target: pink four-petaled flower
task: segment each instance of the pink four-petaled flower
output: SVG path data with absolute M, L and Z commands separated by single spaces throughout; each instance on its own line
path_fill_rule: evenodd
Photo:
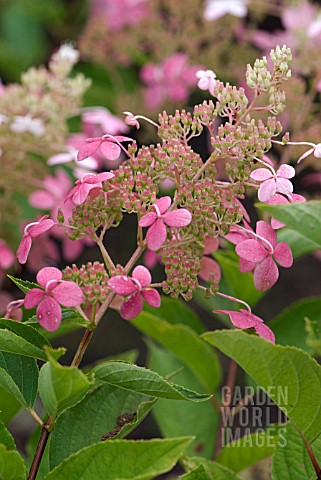
M 23 236 L 17 250 L 17 256 L 19 263 L 24 264 L 26 263 L 29 252 L 32 244 L 32 240 L 50 229 L 55 225 L 55 222 L 48 217 L 48 215 L 44 215 L 39 221 L 35 222 L 29 224 L 25 227 Z
M 192 219 L 191 213 L 186 209 L 177 209 L 167 212 L 171 204 L 171 198 L 168 196 L 164 196 L 156 201 L 151 207 L 155 210 L 144 215 L 143 215 L 139 221 L 139 227 L 149 227 L 146 237 L 146 242 L 150 250 L 156 251 L 165 243 L 167 236 L 167 232 L 166 225 L 175 228 L 180 228 L 189 225 Z
M 253 171 L 250 175 L 251 178 L 258 181 L 262 181 L 262 182 L 259 188 L 258 195 L 259 201 L 266 202 L 272 198 L 276 194 L 274 193 L 279 193 L 287 195 L 293 193 L 293 186 L 289 179 L 295 177 L 295 169 L 289 165 L 284 164 L 279 167 L 277 171 L 273 173 L 267 168 L 260 168 Z
M 34 288 L 28 291 L 25 297 L 24 303 L 24 307 L 28 309 L 34 308 L 37 305 L 36 315 L 39 322 L 47 331 L 55 331 L 59 327 L 62 317 L 62 313 L 60 305 L 67 307 L 74 307 L 80 305 L 83 301 L 84 297 L 81 288 L 75 283 L 71 281 L 62 281 L 62 272 L 58 269 L 54 267 L 45 267 L 39 271 L 36 278 L 38 283 L 44 289 Z
M 154 288 L 149 287 L 152 280 L 150 273 L 144 266 L 138 265 L 133 271 L 131 277 L 121 275 L 113 277 L 108 281 L 108 285 L 116 294 L 130 297 L 122 303 L 120 311 L 121 316 L 126 320 L 130 320 L 134 318 L 142 311 L 143 305 L 143 299 L 150 305 L 153 307 L 158 308 L 161 302 L 159 292 Z
M 121 148 L 118 143 L 122 142 L 133 141 L 133 139 L 128 137 L 122 136 L 117 136 L 105 135 L 102 137 L 97 137 L 89 138 L 85 139 L 85 143 L 81 146 L 80 146 L 77 157 L 78 161 L 82 161 L 98 152 L 104 157 L 109 160 L 117 160 L 119 157 L 121 152 Z
M 81 179 L 75 182 L 75 186 L 69 193 L 65 199 L 65 202 L 70 199 L 76 205 L 80 205 L 84 203 L 90 191 L 95 188 L 102 188 L 102 183 L 114 177 L 114 174 L 110 172 L 104 172 L 99 174 L 86 173 Z
M 271 226 L 264 221 L 257 221 L 256 238 L 248 239 L 239 242 L 236 247 L 236 253 L 244 260 L 241 271 L 244 272 L 254 270 L 254 283 L 257 290 L 264 291 L 272 287 L 278 279 L 279 273 L 275 260 L 283 267 L 288 268 L 292 266 L 293 260 L 292 253 L 289 245 L 284 242 L 277 243 L 277 237 L 276 233 Z
M 213 313 L 221 313 L 229 315 L 230 319 L 234 326 L 241 329 L 245 329 L 254 328 L 258 335 L 270 342 L 275 343 L 275 338 L 274 334 L 270 328 L 265 325 L 263 320 L 247 310 L 243 309 L 240 309 L 240 312 L 228 310 L 218 310 Z

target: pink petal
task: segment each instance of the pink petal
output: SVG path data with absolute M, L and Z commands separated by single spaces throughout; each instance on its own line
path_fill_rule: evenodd
M 73 307 L 79 305 L 83 303 L 84 297 L 82 289 L 75 282 L 69 281 L 63 281 L 56 287 L 52 291 L 52 296 L 62 305 L 66 307 Z
M 93 155 L 97 150 L 99 147 L 102 140 L 99 138 L 97 141 L 89 142 L 84 143 L 79 149 L 77 156 L 77 160 L 80 161 L 84 160 L 89 157 Z
M 156 251 L 165 243 L 167 236 L 167 231 L 165 226 L 162 220 L 161 219 L 157 219 L 152 226 L 148 229 L 146 237 L 146 242 L 150 250 L 155 251 Z
M 293 178 L 295 175 L 295 169 L 291 166 L 286 164 L 282 164 L 278 169 L 276 173 L 277 177 L 279 177 L 287 179 Z
M 6 244 L 5 242 L 0 239 L 0 269 L 6 270 L 7 269 L 14 263 L 15 259 L 14 254 L 11 250 Z
M 284 223 L 274 218 L 271 218 L 271 225 L 274 230 L 276 230 L 284 227 L 285 225 Z
M 70 152 L 66 153 L 57 154 L 49 158 L 47 162 L 48 165 L 51 166 L 55 165 L 60 164 L 68 163 L 72 161 L 74 157 L 73 156 Z
M 305 158 L 311 154 L 313 151 L 314 153 L 314 148 L 312 148 L 310 149 L 302 155 L 301 156 L 298 160 L 297 163 L 299 163 Z
M 80 183 L 75 190 L 74 194 L 72 196 L 72 202 L 76 205 L 80 205 L 84 203 L 85 202 L 92 187 L 92 186 L 86 183 Z
M 261 220 L 257 222 L 256 227 L 256 233 L 267 240 L 272 246 L 273 248 L 276 244 L 277 238 L 277 236 L 273 228 L 266 222 Z
M 131 294 L 137 290 L 137 286 L 129 277 L 122 275 L 121 276 L 117 276 L 113 277 L 108 280 L 108 286 L 117 294 L 126 296 Z
M 238 255 L 246 260 L 251 262 L 258 263 L 262 261 L 268 254 L 266 250 L 258 240 L 251 239 L 245 240 L 237 245 L 235 250 Z
M 155 308 L 156 308 L 160 307 L 161 303 L 161 299 L 160 295 L 157 290 L 153 288 L 148 288 L 150 289 L 144 289 L 141 293 L 143 294 L 142 295 L 148 304 Z
M 230 319 L 234 326 L 238 328 L 245 329 L 253 327 L 255 322 L 251 319 L 251 315 L 247 312 L 248 313 L 242 313 L 234 311 L 226 310 L 216 310 L 215 313 L 221 313 L 229 315 Z
M 206 255 L 211 253 L 217 250 L 219 246 L 219 239 L 216 237 L 206 236 L 204 242 L 204 250 L 203 254 Z
M 42 300 L 37 308 L 36 314 L 39 322 L 42 327 L 49 331 L 55 331 L 59 326 L 61 322 L 62 314 L 60 306 L 58 302 L 54 298 L 47 296 Z
M 38 236 L 52 228 L 55 224 L 56 223 L 52 220 L 48 218 L 42 217 L 37 224 L 33 225 L 29 228 L 28 229 L 28 233 L 32 239 Z
M 240 257 L 239 264 L 239 271 L 242 273 L 246 273 L 251 271 L 255 268 L 257 264 L 244 259 L 245 258 Z
M 276 181 L 276 187 L 278 192 L 285 194 L 289 194 L 293 192 L 293 185 L 290 180 L 288 180 L 284 178 L 277 178 Z
M 263 202 L 266 202 L 272 198 L 276 192 L 276 181 L 273 177 L 272 179 L 264 181 L 261 185 L 258 192 L 258 196 L 259 200 Z
M 121 152 L 121 148 L 117 143 L 111 142 L 109 138 L 108 140 L 104 140 L 101 144 L 99 148 L 100 153 L 107 159 L 110 160 L 117 160 L 119 157 Z
M 288 203 L 288 199 L 279 193 L 274 193 L 276 194 L 265 203 L 267 203 L 271 205 L 286 204 Z
M 54 267 L 45 267 L 40 270 L 36 276 L 38 284 L 45 288 L 49 281 L 55 280 L 59 282 L 62 278 L 62 272 L 58 269 Z
M 33 192 L 29 197 L 29 204 L 34 207 L 44 209 L 52 209 L 56 204 L 56 200 L 52 194 L 45 191 L 40 190 Z
M 152 225 L 156 220 L 157 218 L 157 214 L 154 212 L 150 212 L 144 215 L 143 215 L 139 221 L 139 226 L 142 227 L 148 227 Z
M 140 292 L 136 292 L 136 293 L 132 295 L 129 299 L 122 304 L 120 311 L 121 317 L 126 320 L 130 320 L 136 317 L 142 311 L 143 305 L 143 300 L 141 295 Z
M 32 238 L 28 235 L 23 235 L 23 236 L 17 250 L 16 256 L 20 264 L 25 264 L 27 260 L 31 247 L 32 243 Z
M 258 181 L 264 181 L 268 179 L 272 178 L 273 175 L 272 175 L 271 171 L 265 168 L 259 168 L 251 172 L 250 177 L 251 178 Z
M 271 256 L 269 256 L 257 265 L 254 271 L 254 284 L 256 289 L 260 291 L 265 291 L 272 287 L 277 281 L 279 276 L 279 272 L 277 267 Z
M 170 206 L 172 202 L 171 198 L 168 196 L 164 196 L 157 200 L 156 201 L 154 205 L 156 205 L 158 208 L 161 215 L 165 213 L 168 209 Z
M 190 212 L 186 209 L 182 208 L 165 213 L 162 217 L 164 221 L 168 226 L 177 228 L 182 227 L 189 225 L 192 219 L 192 216 Z
M 280 242 L 275 248 L 274 251 L 274 255 L 273 253 L 274 258 L 282 267 L 289 268 L 292 266 L 293 262 L 293 258 L 291 249 L 288 244 L 284 242 Z
M 203 257 L 202 260 L 202 265 L 201 269 L 199 273 L 199 276 L 202 280 L 207 281 L 212 277 L 217 281 L 221 280 L 221 270 L 217 262 L 213 259 L 209 257 Z
M 259 336 L 270 342 L 275 343 L 275 338 L 274 334 L 270 328 L 268 327 L 263 323 L 259 323 L 254 327 Z
M 26 309 L 30 309 L 35 307 L 35 306 L 39 304 L 45 294 L 46 293 L 42 290 L 37 288 L 33 288 L 27 292 L 24 302 L 24 306 Z
M 110 172 L 103 172 L 101 173 L 96 175 L 92 174 L 86 175 L 84 176 L 83 181 L 85 183 L 92 184 L 90 185 L 100 183 L 108 180 L 114 177 L 114 174 Z
M 140 265 L 136 267 L 135 267 L 132 273 L 132 277 L 137 280 L 141 285 L 142 287 L 146 287 L 151 284 L 152 279 L 151 275 L 149 271 L 145 266 Z

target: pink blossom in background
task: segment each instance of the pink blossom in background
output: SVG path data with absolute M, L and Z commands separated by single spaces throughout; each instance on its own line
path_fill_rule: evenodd
M 126 320 L 130 320 L 136 317 L 142 311 L 143 305 L 143 299 L 150 305 L 155 308 L 159 307 L 161 303 L 160 295 L 156 289 L 150 287 L 152 280 L 150 273 L 144 266 L 139 265 L 133 270 L 131 278 L 123 275 L 113 277 L 108 281 L 108 285 L 116 294 L 130 297 L 122 303 L 120 311 L 121 316 Z
M 4 272 L 8 269 L 13 265 L 15 260 L 15 256 L 13 252 L 8 246 L 4 240 L 0 239 L 0 279 L 4 276 Z
M 285 194 L 285 195 L 293 193 L 293 186 L 289 179 L 295 177 L 295 169 L 289 165 L 284 164 L 279 167 L 277 171 L 273 173 L 269 169 L 265 168 L 261 168 L 254 170 L 249 177 L 257 181 L 262 181 L 262 182 L 259 188 L 258 195 L 259 200 L 263 202 L 267 202 L 269 200 L 277 193 Z
M 229 315 L 230 319 L 234 326 L 241 329 L 245 329 L 254 328 L 258 335 L 270 342 L 275 343 L 275 338 L 274 334 L 270 328 L 265 325 L 263 320 L 247 310 L 241 308 L 239 312 L 228 310 L 217 310 L 213 313 L 220 313 Z
M 12 295 L 8 292 L 4 290 L 0 290 L 0 316 L 6 312 L 7 305 L 13 300 L 13 299 Z
M 290 203 L 305 202 L 306 200 L 302 195 L 296 194 L 293 193 L 286 196 L 276 193 L 270 200 L 265 203 L 267 203 L 272 205 L 285 204 Z M 274 230 L 284 227 L 285 225 L 284 223 L 274 218 L 271 218 L 271 225 Z
M 81 289 L 76 283 L 69 281 L 63 281 L 61 271 L 54 267 L 47 267 L 40 270 L 37 275 L 37 282 L 44 289 L 34 288 L 28 291 L 25 297 L 24 306 L 27 310 L 37 306 L 36 314 L 39 322 L 47 331 L 56 331 L 61 322 L 62 314 L 60 305 L 67 307 L 74 307 L 80 305 L 83 301 L 84 297 Z
M 180 228 L 189 225 L 192 219 L 190 212 L 186 209 L 176 209 L 167 212 L 172 202 L 170 197 L 166 196 L 159 199 L 152 205 L 153 211 L 143 215 L 139 221 L 139 227 L 149 227 L 146 236 L 146 242 L 150 250 L 156 251 L 165 243 L 167 236 L 167 232 L 166 225 L 175 228 Z
M 210 94 L 214 97 L 214 88 L 216 81 L 216 74 L 211 70 L 200 70 L 196 72 L 196 76 L 199 80 L 197 86 L 202 90 L 209 90 Z
M 206 256 L 210 254 L 217 250 L 219 246 L 219 242 L 218 238 L 207 236 L 204 242 L 205 246 L 202 259 L 202 266 L 198 276 L 205 281 L 214 280 L 218 282 L 221 278 L 221 271 L 220 267 L 216 261 L 211 257 Z
M 254 284 L 257 290 L 264 291 L 272 287 L 278 279 L 279 275 L 278 268 L 275 261 L 281 266 L 289 269 L 293 263 L 292 253 L 289 245 L 284 242 L 277 243 L 277 236 L 275 230 L 268 224 L 264 221 L 257 221 L 256 234 L 262 238 L 247 239 L 238 243 L 235 250 L 238 255 L 247 262 L 241 271 L 244 272 L 254 270 Z
M 79 164 L 77 159 L 79 150 L 71 146 L 66 146 L 66 151 L 55 155 L 49 158 L 47 162 L 48 165 L 51 166 L 62 164 L 67 164 L 73 162 L 74 166 L 73 172 L 75 172 L 75 168 L 77 168 Z M 95 171 L 98 167 L 98 163 L 96 159 L 92 157 L 88 157 L 82 162 L 81 166 L 83 170 L 88 171 Z M 85 145 L 85 140 L 81 134 L 82 140 L 80 145 Z
M 135 25 L 148 16 L 149 12 L 148 4 L 148 0 L 91 0 L 91 14 L 96 17 L 104 19 L 108 27 L 113 31 L 118 31 L 126 27 Z
M 41 269 L 48 266 L 53 265 L 58 265 L 61 260 L 61 256 L 57 242 L 50 236 L 58 232 L 65 238 L 67 238 L 65 233 L 58 226 L 54 225 L 50 232 L 45 232 L 41 235 L 33 239 L 33 247 L 30 252 L 26 264 L 27 268 L 30 272 L 37 273 Z
M 145 103 L 148 108 L 155 109 L 161 106 L 165 100 L 169 100 L 173 102 L 184 102 L 188 99 L 190 88 L 197 85 L 196 73 L 204 67 L 198 65 L 188 66 L 188 56 L 184 53 L 175 53 L 166 59 L 160 64 L 148 64 L 144 65 L 141 71 L 141 80 L 146 84 L 145 97 Z
M 144 254 L 144 261 L 145 265 L 148 269 L 152 269 L 153 268 L 159 263 L 161 264 L 162 262 L 162 257 L 154 252 L 155 251 L 147 250 Z
M 33 239 L 37 237 L 52 228 L 56 224 L 52 219 L 48 218 L 48 215 L 44 215 L 39 221 L 30 223 L 25 227 L 23 236 L 17 250 L 17 256 L 19 263 L 24 264 L 26 263 L 31 247 Z
M 23 313 L 21 308 L 24 304 L 24 300 L 15 300 L 7 304 L 6 308 L 6 312 L 4 316 L 4 318 L 19 321 L 21 321 L 23 317 Z
M 248 0 L 207 0 L 205 5 L 204 16 L 205 20 L 210 21 L 216 20 L 225 15 L 228 14 L 241 18 L 247 15 L 247 6 Z
M 82 120 L 84 134 L 88 137 L 96 137 L 101 136 L 107 133 L 112 135 L 116 135 L 120 133 L 127 133 L 129 130 L 128 125 L 122 120 L 113 114 L 105 108 L 101 107 L 94 107 L 90 108 L 85 108 L 81 116 Z
M 117 160 L 121 153 L 121 148 L 119 145 L 120 142 L 131 142 L 134 140 L 132 138 L 121 136 L 112 136 L 114 137 L 108 136 L 101 137 L 87 138 L 82 146 L 80 146 L 77 157 L 77 161 L 82 161 L 91 156 L 100 153 L 104 157 L 109 160 Z
M 81 179 L 76 181 L 75 185 L 66 197 L 65 201 L 71 200 L 75 205 L 80 205 L 85 202 L 89 194 L 92 189 L 102 189 L 102 183 L 114 177 L 114 175 L 110 172 L 104 172 L 96 175 L 90 173 L 86 173 Z

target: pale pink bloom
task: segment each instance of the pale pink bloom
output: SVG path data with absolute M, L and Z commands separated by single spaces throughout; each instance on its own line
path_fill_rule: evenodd
M 297 163 L 300 163 L 301 161 L 312 153 L 313 153 L 314 157 L 319 158 L 321 158 L 321 143 L 317 143 L 319 144 L 311 144 L 312 146 L 313 147 L 306 152 L 298 159 Z
M 247 0 L 207 0 L 204 12 L 204 16 L 205 20 L 209 21 L 216 20 L 225 15 L 230 14 L 237 17 L 245 17 L 247 14 Z
M 91 190 L 97 188 L 102 189 L 102 183 L 114 177 L 114 175 L 110 172 L 105 172 L 95 175 L 90 173 L 86 173 L 81 179 L 75 182 L 75 186 L 69 193 L 66 197 L 65 201 L 71 200 L 75 205 L 80 205 L 85 202 Z
M 294 203 L 301 202 L 305 202 L 306 200 L 304 197 L 298 194 L 294 194 L 294 193 L 287 195 L 286 197 L 280 194 L 276 193 L 270 200 L 265 203 L 273 205 L 281 204 Z M 285 225 L 284 223 L 274 218 L 271 218 L 271 225 L 274 230 L 284 227 Z
M 265 168 L 260 168 L 253 171 L 250 175 L 251 178 L 257 181 L 262 181 L 262 182 L 259 188 L 258 195 L 259 201 L 266 202 L 272 198 L 276 194 L 274 193 L 279 193 L 287 195 L 293 193 L 293 186 L 289 179 L 295 176 L 295 169 L 289 165 L 284 164 L 279 167 L 277 171 L 273 173 L 269 169 Z
M 84 297 L 81 288 L 74 282 L 62 280 L 62 272 L 58 269 L 54 267 L 47 267 L 40 270 L 37 275 L 37 282 L 44 289 L 34 288 L 28 291 L 25 297 L 24 306 L 27 310 L 33 308 L 37 305 L 36 315 L 39 322 L 47 331 L 56 331 L 60 324 L 62 316 L 61 305 L 65 307 L 74 307 L 80 305 L 83 301 Z
M 172 202 L 168 195 L 157 200 L 152 206 L 153 211 L 143 215 L 139 221 L 139 227 L 149 227 L 146 236 L 146 242 L 150 250 L 157 251 L 165 243 L 167 236 L 167 232 L 166 225 L 175 228 L 180 228 L 189 225 L 192 219 L 190 212 L 186 209 L 177 209 L 167 212 Z
M 258 335 L 270 342 L 275 343 L 275 338 L 274 334 L 270 328 L 265 325 L 263 320 L 247 310 L 243 309 L 240 309 L 240 312 L 228 310 L 217 310 L 213 313 L 220 313 L 229 315 L 230 319 L 234 326 L 241 329 L 245 329 L 254 328 Z
M 207 236 L 204 241 L 204 250 L 202 260 L 202 266 L 198 276 L 205 281 L 214 280 L 219 282 L 221 278 L 221 271 L 220 267 L 216 261 L 211 257 L 206 256 L 216 251 L 219 246 L 219 242 L 218 238 Z
M 209 90 L 210 94 L 214 97 L 214 88 L 216 81 L 216 74 L 211 70 L 200 70 L 196 72 L 196 76 L 199 80 L 197 86 L 202 90 Z
M 235 250 L 238 255 L 247 262 L 247 266 L 241 270 L 242 272 L 254 270 L 254 284 L 257 290 L 264 291 L 272 287 L 278 279 L 279 275 L 278 267 L 275 262 L 276 260 L 280 266 L 287 268 L 291 267 L 293 262 L 292 252 L 288 244 L 284 242 L 277 243 L 277 237 L 276 233 L 271 226 L 264 221 L 257 221 L 256 235 L 262 238 L 248 239 L 238 243 Z
M 7 304 L 6 308 L 6 312 L 4 316 L 4 318 L 8 319 L 12 319 L 17 321 L 21 321 L 23 317 L 23 313 L 21 308 L 24 304 L 24 300 L 15 300 Z
M 87 138 L 84 143 L 79 149 L 77 157 L 78 161 L 82 161 L 91 156 L 95 154 L 99 153 L 105 158 L 109 160 L 116 160 L 119 158 L 121 151 L 120 142 L 124 142 L 133 141 L 131 138 L 123 136 L 108 136 L 101 137 Z
M 245 221 L 243 221 L 245 229 L 241 227 L 240 229 L 238 225 L 232 225 L 229 232 L 224 238 L 236 245 L 241 242 L 248 239 L 256 237 L 250 233 L 253 232 L 253 231 L 249 224 Z
M 105 19 L 107 26 L 113 31 L 118 31 L 126 27 L 136 25 L 144 18 L 148 16 L 149 11 L 148 0 L 91 0 L 92 15 L 100 19 Z
M 133 270 L 131 278 L 123 275 L 113 277 L 108 281 L 108 285 L 116 294 L 130 297 L 122 303 L 120 311 L 121 316 L 126 320 L 130 320 L 136 317 L 142 311 L 143 305 L 143 300 L 153 307 L 158 308 L 161 303 L 160 295 L 156 289 L 150 287 L 152 280 L 150 273 L 144 266 L 139 265 Z
M 176 53 L 165 59 L 160 65 L 152 64 L 146 64 L 141 71 L 141 79 L 146 84 L 145 99 L 146 106 L 151 109 L 155 109 L 162 105 L 163 102 L 168 99 L 173 102 L 184 102 L 188 99 L 190 87 L 196 86 L 197 83 L 196 74 L 202 67 L 200 65 L 188 66 L 188 56 L 184 53 Z
M 154 268 L 157 264 L 158 263 L 162 264 L 162 257 L 154 252 L 155 251 L 147 250 L 144 254 L 144 260 L 145 266 L 149 269 L 150 269 Z
M 29 132 L 36 136 L 42 136 L 45 132 L 45 128 L 42 119 L 33 118 L 28 114 L 24 116 L 15 116 L 13 121 L 10 126 L 10 130 L 16 133 L 20 133 Z
M 319 41 L 320 40 L 321 30 L 321 14 L 319 14 L 315 20 L 310 24 L 307 30 L 307 33 L 308 37 L 313 38 L 318 37 Z
M 131 112 L 125 111 L 126 112 L 122 112 L 126 115 L 125 120 L 126 125 L 131 126 L 133 126 L 137 128 L 138 130 L 140 127 L 140 125 L 137 118 Z
M 3 273 L 13 265 L 15 258 L 14 254 L 10 248 L 9 248 L 4 240 L 0 239 L 0 279 L 3 275 Z
M 23 236 L 17 250 L 17 257 L 20 264 L 25 264 L 32 245 L 32 240 L 50 229 L 56 224 L 52 219 L 48 218 L 48 215 L 44 215 L 39 221 L 30 223 L 25 227 Z
M 78 163 L 77 157 L 78 155 L 78 149 L 71 146 L 66 146 L 66 152 L 60 153 L 53 156 L 48 159 L 47 164 L 51 166 L 73 162 L 77 165 Z M 98 166 L 97 160 L 92 157 L 88 157 L 82 161 L 82 168 L 88 170 L 97 170 Z M 84 139 L 82 143 L 83 145 Z
M 84 110 L 81 116 L 83 124 L 83 131 L 87 137 L 96 137 L 103 134 L 108 133 L 112 135 L 116 135 L 120 133 L 126 133 L 129 129 L 126 123 L 122 120 L 113 114 L 105 108 L 101 107 L 89 107 Z

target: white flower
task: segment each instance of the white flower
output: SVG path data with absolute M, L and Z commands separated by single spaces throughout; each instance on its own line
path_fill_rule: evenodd
M 246 6 L 247 0 L 207 0 L 207 1 L 204 13 L 204 18 L 209 21 L 216 20 L 226 14 L 230 14 L 237 17 L 245 17 L 247 14 L 247 8 Z
M 78 150 L 73 147 L 68 146 L 65 153 L 56 154 L 48 159 L 47 164 L 50 166 L 67 163 L 71 162 L 75 162 L 78 167 L 79 161 L 78 163 L 77 159 Z M 88 158 L 82 161 L 82 167 L 87 170 L 94 171 L 98 168 L 98 164 L 96 160 L 92 157 L 88 157 Z
M 209 90 L 210 94 L 214 96 L 214 88 L 216 81 L 216 74 L 211 70 L 200 70 L 196 72 L 196 77 L 199 79 L 198 86 L 201 90 Z
M 5 115 L 0 113 L 0 127 L 3 124 L 8 122 L 9 120 L 9 118 Z
M 63 60 L 67 61 L 73 64 L 77 63 L 77 62 L 79 58 L 79 54 L 78 50 L 75 49 L 72 44 L 68 43 L 66 43 L 62 45 L 57 53 L 60 59 Z
M 24 116 L 17 115 L 10 126 L 10 130 L 16 133 L 20 133 L 29 132 L 36 136 L 41 136 L 45 133 L 45 128 L 42 119 L 33 118 L 28 114 Z

